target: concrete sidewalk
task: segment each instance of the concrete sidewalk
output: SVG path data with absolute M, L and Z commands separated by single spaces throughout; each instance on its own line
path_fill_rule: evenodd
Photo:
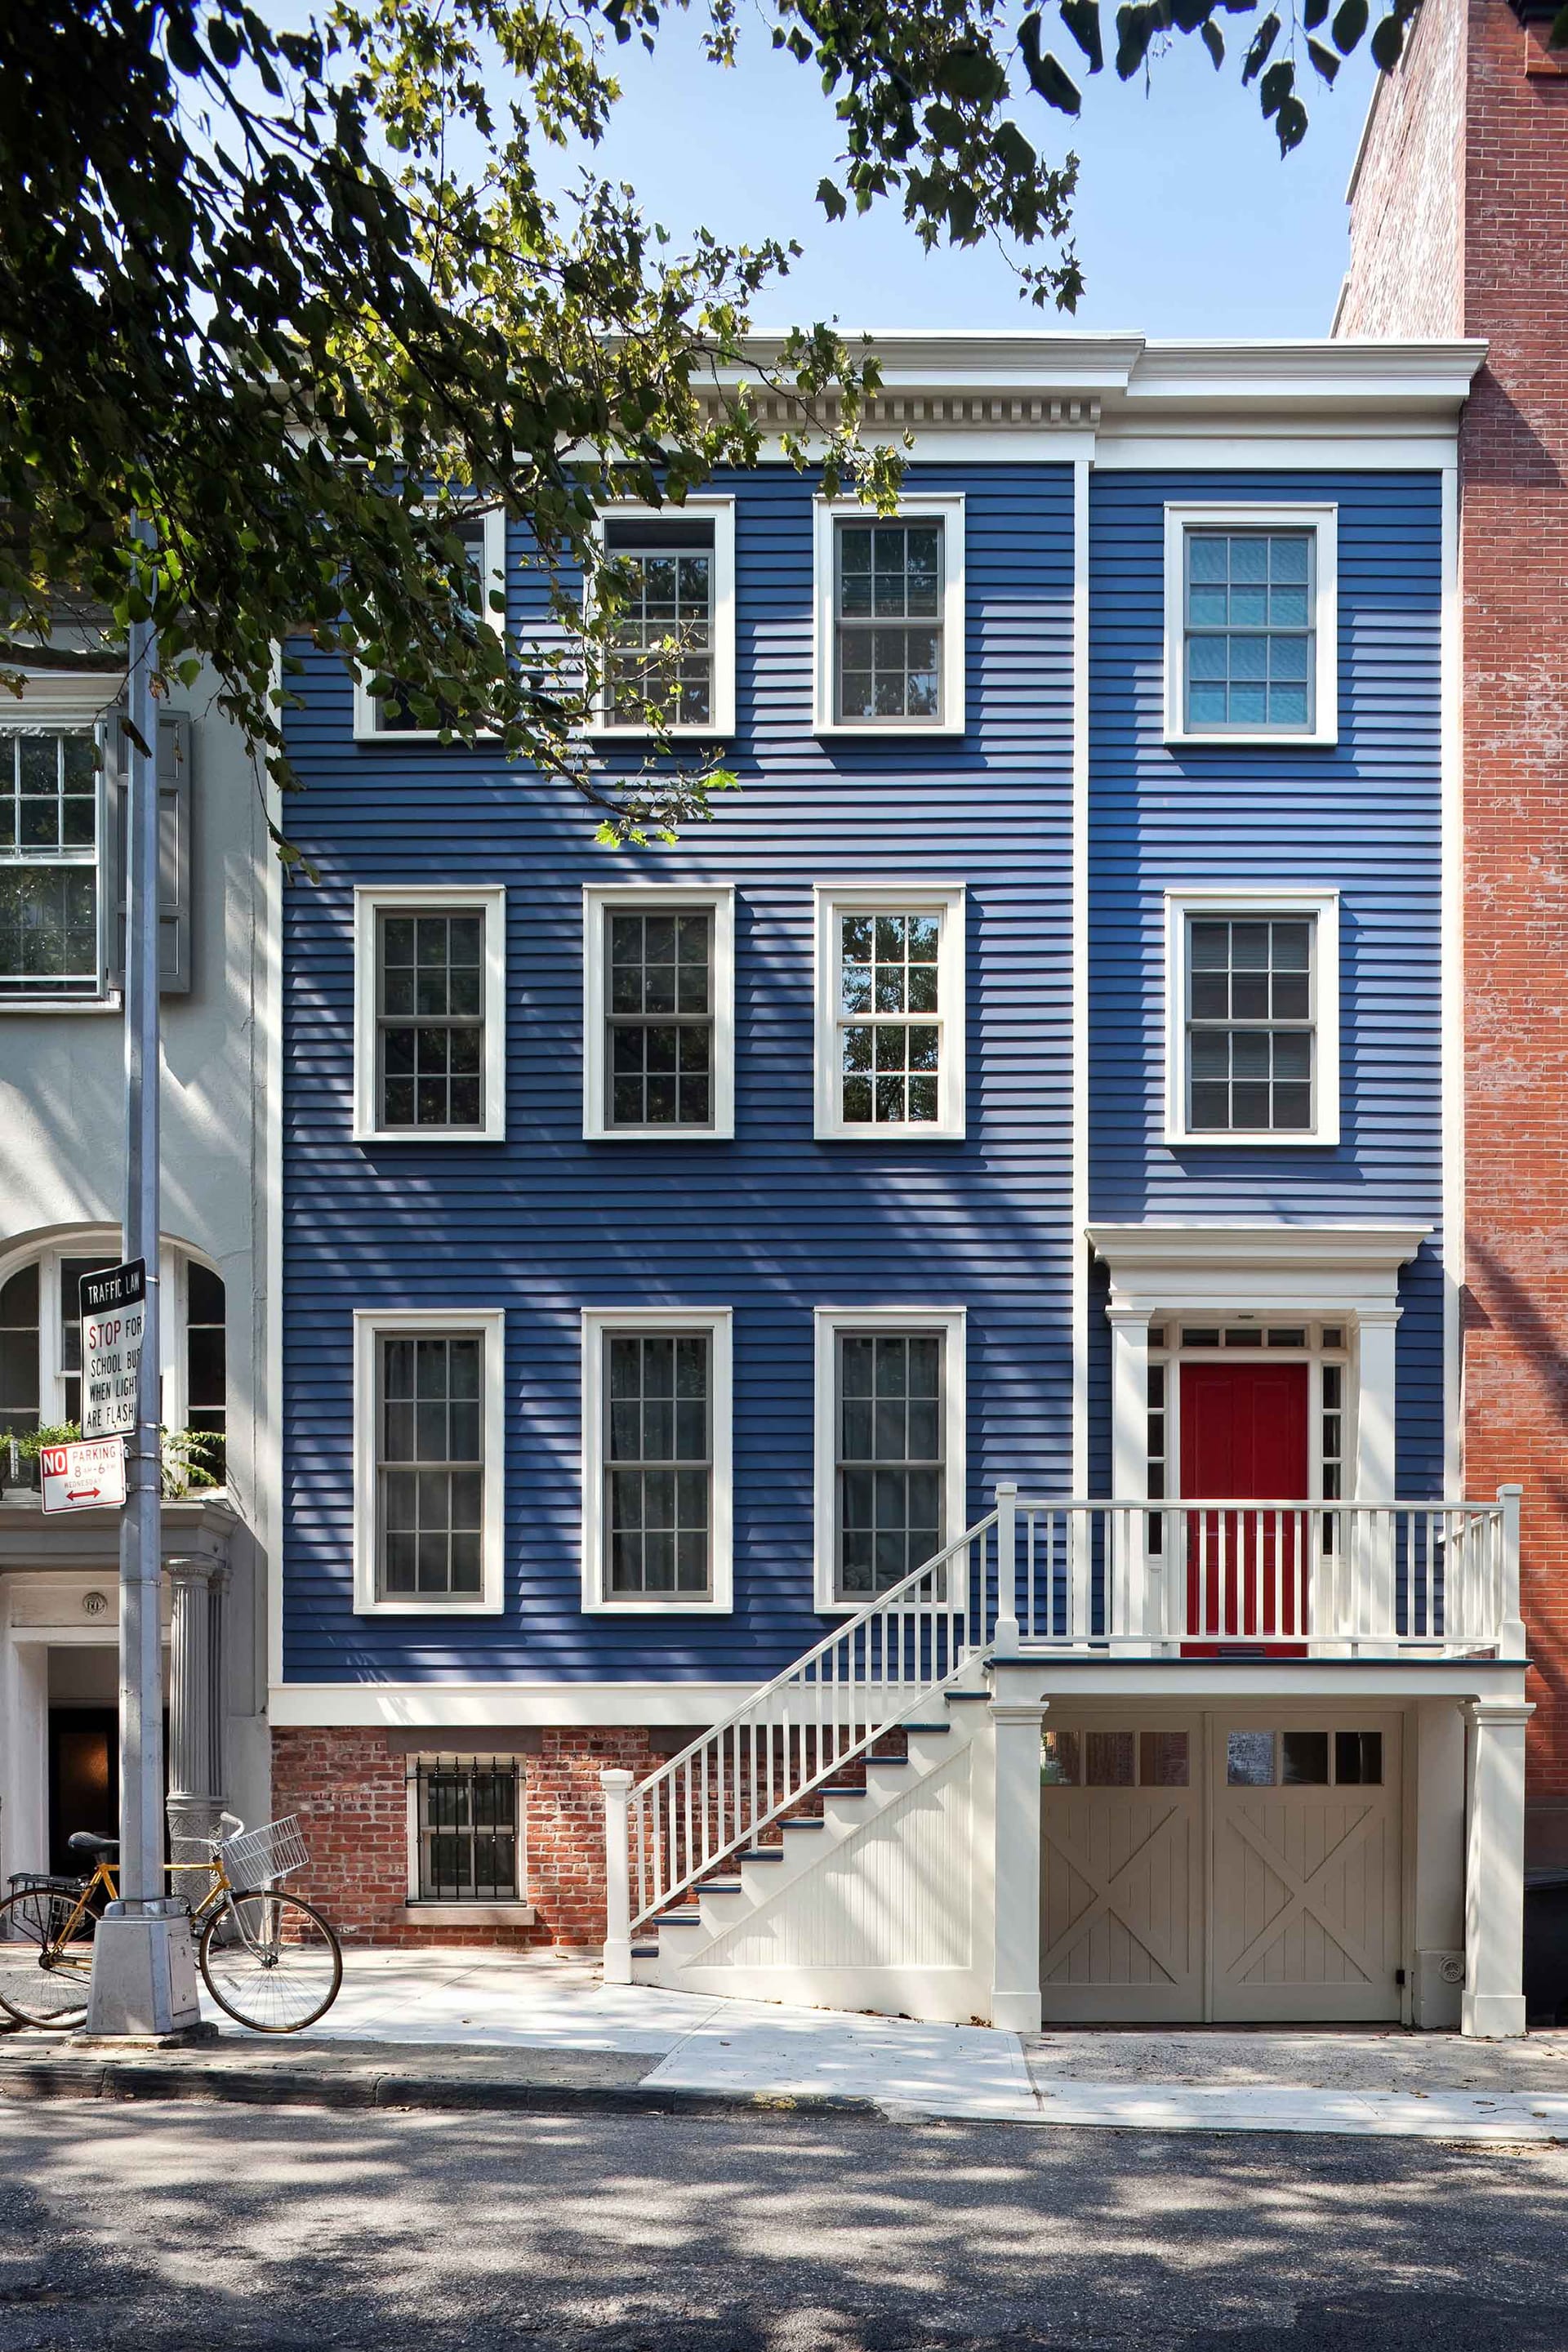
M 1028 2040 L 980 2026 L 949 2026 L 605 1985 L 592 1960 L 466 1950 L 360 1951 L 349 1955 L 340 1999 L 321 2024 L 300 2037 L 255 2037 L 226 2023 L 216 2044 L 107 2054 L 31 2031 L 0 2039 L 0 2097 L 211 2098 L 251 2103 L 534 2110 L 591 2107 L 723 2114 L 878 2113 L 891 2118 L 1186 2131 L 1321 2133 L 1502 2142 L 1568 2140 L 1568 2032 L 1500 2045 L 1377 2028 L 1306 2032 L 1057 2032 Z

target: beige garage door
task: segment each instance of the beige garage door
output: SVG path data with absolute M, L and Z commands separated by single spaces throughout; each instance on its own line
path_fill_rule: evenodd
M 1400 1740 L 1397 1717 L 1358 1716 L 1353 1722 L 1296 1717 L 1288 1725 L 1215 1717 L 1210 1743 L 1213 1821 L 1212 2013 L 1216 2021 L 1396 2020 L 1400 2013 Z
M 1203 2016 L 1203 1789 L 1201 1723 L 1179 1726 L 1051 1729 L 1046 1733 L 1042 1807 L 1042 1988 L 1045 2017 L 1061 2021 L 1197 2021 Z
M 1275 1715 L 1236 1710 L 1157 1723 L 1057 1722 L 1046 1729 L 1042 1778 L 1041 1963 L 1043 2011 L 1047 2021 L 1319 2021 L 1396 2019 L 1400 2012 L 1400 1723 L 1396 1714 Z

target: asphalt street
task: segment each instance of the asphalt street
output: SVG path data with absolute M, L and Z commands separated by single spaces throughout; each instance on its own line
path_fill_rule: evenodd
M 0 2352 L 281 2347 L 291 2352 L 978 2352 L 978 2347 L 1154 2347 L 1174 2352 L 1568 2352 L 1568 2148 L 1485 2149 L 1407 2141 L 1210 2137 L 785 2120 L 368 2114 L 67 2103 L 0 2105 Z

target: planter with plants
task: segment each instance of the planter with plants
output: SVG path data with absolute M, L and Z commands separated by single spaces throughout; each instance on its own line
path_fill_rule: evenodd
M 215 1491 L 222 1488 L 223 1439 L 215 1433 L 188 1430 L 174 1431 L 161 1430 L 163 1498 L 166 1501 L 183 1501 L 197 1491 Z M 21 1432 L 0 1431 L 0 1496 L 11 1487 L 35 1491 L 37 1485 L 37 1460 L 42 1449 L 80 1441 L 80 1424 L 69 1423 Z

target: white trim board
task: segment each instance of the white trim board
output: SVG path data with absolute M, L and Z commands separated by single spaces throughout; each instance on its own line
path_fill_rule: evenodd
M 504 886 L 399 884 L 356 884 L 353 896 L 353 1140 L 363 1143 L 428 1145 L 488 1143 L 504 1141 L 506 1128 L 506 893 Z M 379 916 L 395 910 L 411 914 L 479 913 L 483 920 L 483 1061 L 481 1124 L 477 1128 L 431 1127 L 382 1128 L 377 1118 L 377 938 Z
M 505 1312 L 500 1308 L 395 1308 L 353 1309 L 353 1607 L 355 1615 L 460 1618 L 499 1614 L 504 1607 L 505 1413 Z M 403 1334 L 426 1336 L 478 1333 L 482 1339 L 482 1471 L 481 1592 L 475 1598 L 424 1595 L 379 1598 L 376 1550 L 376 1354 L 380 1338 Z
M 584 1026 L 582 1131 L 585 1139 L 616 1143 L 687 1144 L 731 1139 L 735 1131 L 735 894 L 733 887 L 627 883 L 583 886 Z M 663 910 L 707 910 L 712 915 L 712 957 L 710 978 L 712 1032 L 710 1123 L 702 1129 L 692 1125 L 616 1127 L 608 1122 L 606 1102 L 608 1074 L 606 1055 L 608 915 L 616 910 L 655 913 Z
M 502 1727 L 660 1725 L 706 1727 L 723 1719 L 760 1687 L 755 1680 L 721 1682 L 531 1683 L 414 1683 L 346 1684 L 273 1681 L 269 1693 L 268 1715 L 274 1728 L 331 1728 L 447 1729 L 479 1733 Z
M 728 1307 L 645 1307 L 582 1309 L 582 1608 L 584 1614 L 662 1618 L 726 1614 L 733 1609 L 732 1485 L 732 1310 Z M 699 1331 L 710 1337 L 710 1591 L 706 1596 L 671 1594 L 662 1597 L 613 1598 L 607 1591 L 604 1490 L 605 1472 L 604 1349 L 605 1337 L 619 1332 L 679 1333 Z

